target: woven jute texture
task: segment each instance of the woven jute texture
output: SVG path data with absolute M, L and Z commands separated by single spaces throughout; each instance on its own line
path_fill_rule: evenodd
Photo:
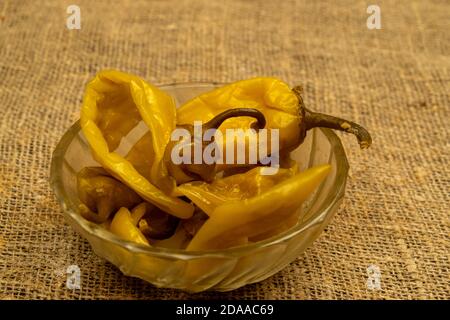
M 450 108 L 450 3 L 445 1 L 374 1 L 381 8 L 381 30 L 368 30 L 366 23 L 368 2 L 363 1 L 201 1 L 16 1 L 0 0 L 0 298 L 75 299 L 95 298 L 122 299 L 224 298 L 229 299 L 401 299 L 450 298 L 449 236 L 450 188 L 449 130 Z M 292 85 L 301 84 L 305 87 L 305 101 L 311 109 L 342 116 L 367 126 L 375 140 L 371 149 L 360 151 L 354 137 L 340 134 L 346 149 L 351 167 L 345 202 L 321 237 L 301 256 L 281 272 L 262 282 L 225 293 L 210 292 L 193 294 L 167 289 L 158 289 L 138 279 L 126 277 L 112 265 L 95 255 L 87 242 L 68 226 L 49 186 L 49 169 L 52 151 L 62 135 L 78 117 L 84 86 L 98 70 L 112 68 L 136 74 L 157 85 L 178 82 L 229 82 L 256 76 L 276 76 Z M 66 289 L 66 267 L 74 264 L 81 268 L 81 290 Z M 67 7 L 75 3 L 81 8 L 81 30 L 70 30 L 66 27 Z M 367 267 L 376 265 L 381 273 L 379 290 L 369 289 Z

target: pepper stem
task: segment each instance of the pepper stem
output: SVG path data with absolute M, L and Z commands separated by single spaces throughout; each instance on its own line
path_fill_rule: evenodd
M 216 129 L 226 120 L 230 118 L 246 116 L 255 118 L 257 120 L 256 127 L 258 129 L 262 129 L 266 125 L 266 121 L 265 117 L 262 112 L 256 109 L 250 108 L 237 108 L 233 109 L 229 109 L 217 115 L 209 121 L 202 126 L 205 130 L 214 128 Z
M 307 109 L 304 105 L 302 97 L 301 98 L 302 89 L 300 86 L 296 86 L 291 90 L 297 95 L 301 109 L 301 112 L 304 113 L 304 121 L 305 131 L 309 130 L 316 127 L 323 127 L 346 132 L 355 135 L 362 150 L 363 149 L 367 148 L 372 144 L 372 139 L 369 132 L 364 128 L 358 124 L 344 119 L 325 114 L 313 112 Z

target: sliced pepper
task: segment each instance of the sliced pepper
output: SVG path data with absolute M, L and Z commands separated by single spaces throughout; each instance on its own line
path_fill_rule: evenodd
M 187 248 L 188 251 L 209 250 L 223 247 L 222 243 L 227 241 L 227 239 L 235 239 L 245 237 L 254 237 L 267 231 L 283 223 L 286 217 L 298 210 L 302 203 L 323 180 L 327 175 L 331 169 L 331 165 L 321 165 L 307 170 L 296 175 L 274 186 L 269 190 L 257 196 L 245 200 L 228 202 L 221 205 L 216 208 L 194 237 Z
M 173 216 L 162 211 L 158 208 L 154 208 L 154 209 L 147 212 L 138 223 L 138 227 L 141 232 L 148 238 L 161 240 L 166 239 L 172 236 L 175 232 L 179 223 L 179 219 Z
M 177 249 L 185 249 L 189 242 L 192 238 L 181 225 L 179 225 L 174 234 L 169 238 L 162 240 L 155 240 L 152 244 L 153 246 L 166 248 Z
M 133 145 L 126 156 L 126 160 L 133 164 L 134 167 L 138 173 L 151 182 L 151 170 L 153 166 L 155 160 L 155 156 L 152 141 L 152 136 L 151 132 L 147 132 Z
M 137 226 L 139 222 L 149 210 L 150 210 L 154 207 L 152 205 L 146 202 L 142 202 L 142 203 L 132 209 L 131 213 L 131 217 L 134 225 Z
M 277 173 L 272 175 L 262 175 L 260 171 L 265 169 L 262 167 L 256 167 L 244 173 L 236 174 L 221 178 L 216 179 L 211 183 L 197 181 L 184 184 L 178 186 L 178 191 L 184 195 L 208 215 L 211 216 L 217 207 L 225 203 L 232 201 L 238 201 L 254 197 L 268 190 L 277 184 L 295 174 L 298 168 L 295 162 L 292 167 L 288 169 L 279 169 Z
M 175 107 L 173 99 L 165 93 L 136 76 L 116 71 L 102 71 L 87 85 L 82 107 L 80 123 L 84 134 L 90 146 L 94 157 L 108 172 L 134 190 L 145 200 L 152 203 L 166 212 L 181 218 L 189 218 L 192 214 L 194 209 L 192 205 L 168 194 L 175 185 L 175 181 L 167 175 L 167 170 L 161 161 L 172 131 L 175 126 Z M 138 170 L 142 160 L 131 155 L 126 159 L 115 152 L 121 141 L 142 119 L 149 128 L 151 140 L 148 136 L 142 140 L 142 144 L 147 144 L 150 140 L 153 148 L 153 157 L 147 179 Z M 137 168 L 133 165 L 132 160 L 136 160 Z
M 141 244 L 149 245 L 148 241 L 138 228 L 136 226 L 130 212 L 127 208 L 123 207 L 115 214 L 110 226 L 110 231 L 127 241 L 133 242 Z

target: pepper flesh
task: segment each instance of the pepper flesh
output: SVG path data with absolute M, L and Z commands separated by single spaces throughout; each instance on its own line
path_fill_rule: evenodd
M 142 201 L 140 197 L 131 189 L 117 180 L 111 177 L 103 168 L 95 167 L 85 167 L 77 173 L 77 189 L 80 200 L 82 203 L 79 207 L 82 215 L 87 219 L 94 222 L 101 223 L 105 222 L 109 217 L 111 213 L 116 211 L 121 207 L 125 207 L 130 208 Z
M 175 181 L 169 177 L 162 161 L 165 148 L 170 138 L 170 134 L 175 126 L 175 107 L 173 99 L 165 93 L 136 76 L 116 71 L 101 71 L 87 86 L 82 106 L 80 123 L 84 134 L 91 148 L 94 158 L 115 177 L 137 192 L 141 197 L 157 206 L 166 212 L 181 218 L 188 218 L 193 215 L 194 206 L 168 194 L 175 185 Z M 148 179 L 138 172 L 131 161 L 137 158 L 130 156 L 126 159 L 115 152 L 121 141 L 142 119 L 150 130 L 153 153 L 152 165 L 148 174 Z
M 171 141 L 167 146 L 165 151 L 164 160 L 170 175 L 175 178 L 177 184 L 185 183 L 194 180 L 201 180 L 210 182 L 214 179 L 215 173 L 216 163 L 207 164 L 205 163 L 196 164 L 194 155 L 196 146 L 200 147 L 202 155 L 209 146 L 209 142 L 198 138 L 195 133 L 196 129 L 193 125 L 186 124 L 184 125 L 177 125 L 177 129 L 183 130 L 191 139 L 186 141 L 185 138 L 180 141 Z M 207 122 L 201 125 L 201 131 L 206 132 L 211 129 L 216 133 L 218 128 L 226 121 L 235 117 L 244 117 L 253 118 L 258 121 L 252 124 L 253 129 L 257 128 L 262 129 L 266 125 L 266 120 L 263 114 L 258 110 L 250 108 L 236 108 L 223 111 Z M 179 155 L 184 156 L 184 149 L 186 148 L 190 154 L 190 163 L 183 163 L 176 165 L 172 159 L 172 152 L 180 153 L 176 145 L 182 146 L 183 152 Z M 216 143 L 215 138 L 213 136 L 213 144 L 217 145 L 220 151 L 221 145 Z M 192 142 L 192 135 L 194 138 Z
M 233 108 L 252 108 L 262 112 L 266 120 L 266 129 L 279 129 L 279 152 L 287 152 L 292 150 L 300 144 L 300 136 L 302 116 L 300 112 L 299 101 L 296 95 L 287 84 L 275 78 L 265 78 L 261 77 L 236 82 L 216 89 L 210 92 L 205 93 L 189 101 L 181 106 L 177 111 L 177 124 L 192 124 L 196 121 L 201 121 L 204 123 L 212 119 L 220 113 Z M 226 129 L 251 129 L 255 119 L 248 117 L 239 117 L 224 121 L 219 129 L 224 137 L 226 136 Z M 216 170 L 219 171 L 234 166 L 229 164 L 218 164 Z M 225 151 L 226 139 L 224 138 L 222 149 Z M 270 136 L 267 143 L 270 147 Z M 251 136 L 247 136 L 247 139 L 255 138 Z
M 289 169 L 280 168 L 276 174 L 270 175 L 262 175 L 263 167 L 256 167 L 244 173 L 231 175 L 231 176 L 216 179 L 211 183 L 197 181 L 180 185 L 177 190 L 188 198 L 198 207 L 208 215 L 211 216 L 215 209 L 222 204 L 232 201 L 239 201 L 254 197 L 268 190 L 282 181 L 292 176 L 297 172 L 298 168 L 296 163 Z
M 123 207 L 115 214 L 110 226 L 110 231 L 120 237 L 127 241 L 134 242 L 140 244 L 149 245 L 148 241 L 138 228 L 136 226 L 130 212 L 127 208 Z
M 284 218 L 288 216 L 299 208 L 303 202 L 311 193 L 323 180 L 327 175 L 331 169 L 330 165 L 323 165 L 309 169 L 294 176 L 274 186 L 269 190 L 255 197 L 239 201 L 234 201 L 225 203 L 217 207 L 194 237 L 187 248 L 188 251 L 195 251 L 215 249 L 222 246 L 221 243 L 227 242 L 227 239 L 235 239 L 245 237 L 254 237 L 267 231 L 277 226 L 284 221 Z
M 239 144 L 244 144 L 245 159 L 249 159 L 249 145 L 259 145 L 258 141 L 266 140 L 266 147 L 267 155 L 280 155 L 291 151 L 302 143 L 308 130 L 317 127 L 324 127 L 347 132 L 356 135 L 361 148 L 368 148 L 371 144 L 372 140 L 368 131 L 361 126 L 351 121 L 324 114 L 313 112 L 307 109 L 303 103 L 301 86 L 297 86 L 292 89 L 285 83 L 274 78 L 255 78 L 236 82 L 203 94 L 189 101 L 180 108 L 177 113 L 178 123 L 186 125 L 199 121 L 211 121 L 222 112 L 236 108 L 252 108 L 262 113 L 267 121 L 266 129 L 279 129 L 279 145 L 276 150 L 272 150 L 271 135 L 267 137 L 247 130 L 244 139 L 232 137 L 233 141 L 225 141 L 230 138 L 226 135 L 227 129 L 250 129 L 254 120 L 246 116 L 225 120 L 219 128 L 221 135 L 225 139 L 219 139 L 218 148 L 224 156 L 229 145 L 237 149 Z M 235 150 L 234 155 L 234 162 L 220 163 L 203 167 L 202 175 L 207 177 L 213 176 L 218 172 L 243 165 L 247 166 L 252 164 L 248 161 L 243 164 L 237 164 L 236 160 L 237 156 Z

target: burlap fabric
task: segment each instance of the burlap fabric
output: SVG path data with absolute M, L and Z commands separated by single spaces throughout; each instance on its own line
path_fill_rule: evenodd
M 317 2 L 269 1 L 2 1 L 0 5 L 0 195 L 0 298 L 56 298 L 161 299 L 184 298 L 365 299 L 450 298 L 449 235 L 449 177 L 450 30 L 448 1 L 375 1 L 381 8 L 382 30 L 369 30 L 366 25 L 368 2 L 362 1 Z M 51 153 L 60 137 L 78 117 L 84 85 L 100 69 L 113 68 L 137 74 L 156 84 L 179 82 L 227 82 L 254 76 L 277 76 L 292 85 L 302 83 L 305 88 L 305 102 L 313 109 L 346 117 L 366 126 L 373 133 L 374 143 L 372 149 L 360 151 L 353 137 L 341 135 L 349 157 L 351 171 L 345 202 L 325 232 L 306 253 L 281 272 L 265 281 L 226 293 L 210 292 L 192 295 L 175 290 L 158 289 L 140 280 L 123 276 L 115 267 L 96 256 L 88 244 L 66 224 L 48 183 Z M 67 290 L 65 270 L 71 264 L 80 265 L 81 273 L 81 290 Z M 74 3 L 81 7 L 81 30 L 66 29 L 67 6 Z M 367 267 L 377 265 L 381 272 L 381 288 L 373 291 L 367 287 Z

